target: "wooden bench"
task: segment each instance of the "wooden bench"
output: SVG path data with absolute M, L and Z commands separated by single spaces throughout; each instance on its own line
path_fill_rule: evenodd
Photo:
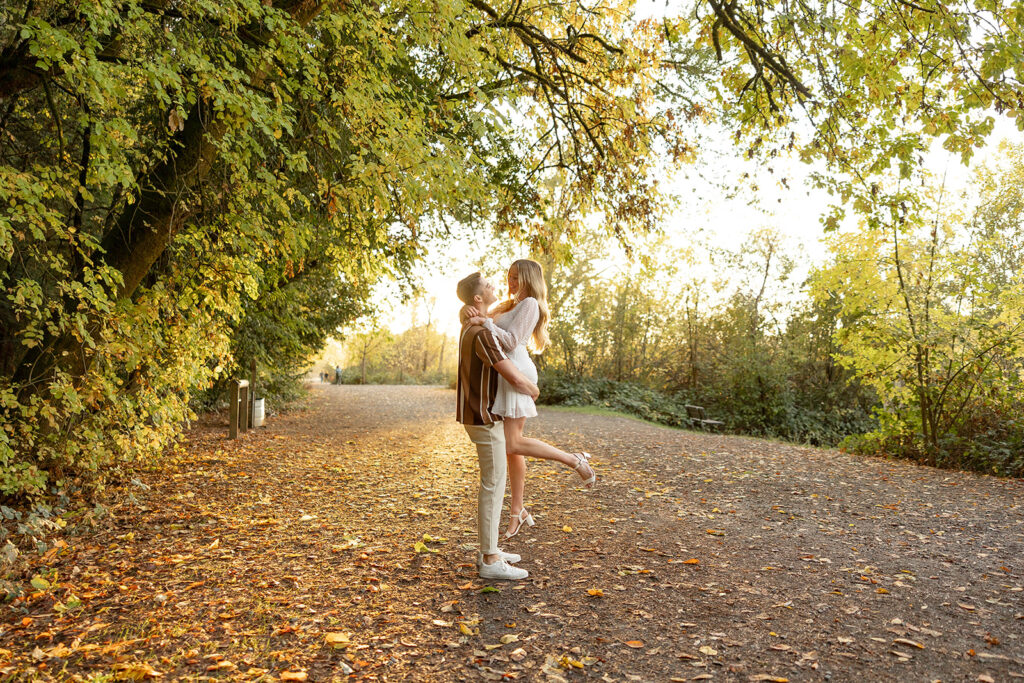
M 691 426 L 703 429 L 720 429 L 724 426 L 724 422 L 712 419 L 708 419 L 705 408 L 701 406 L 689 405 L 685 405 L 685 407 Z

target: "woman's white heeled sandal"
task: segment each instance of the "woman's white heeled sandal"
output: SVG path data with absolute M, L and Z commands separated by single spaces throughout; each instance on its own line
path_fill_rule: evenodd
M 517 514 L 513 514 L 511 519 L 519 521 L 515 531 L 509 532 L 508 531 L 504 534 L 504 538 L 507 539 L 514 537 L 521 529 L 524 523 L 529 526 L 534 526 L 535 522 L 532 516 L 525 507 Z
M 585 488 L 589 489 L 593 488 L 596 482 L 596 473 L 589 463 L 591 456 L 588 452 L 571 453 L 577 459 L 577 463 L 573 468 L 583 479 L 582 484 Z M 590 473 L 590 477 L 586 476 L 588 469 Z

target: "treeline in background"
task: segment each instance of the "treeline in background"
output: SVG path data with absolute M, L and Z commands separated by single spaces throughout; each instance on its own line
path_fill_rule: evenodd
M 325 350 L 313 363 L 311 374 L 315 380 L 323 373 L 328 382 L 352 384 L 430 384 L 453 385 L 458 355 L 457 340 L 443 331 L 446 325 L 434 318 L 434 300 L 416 301 L 424 306 L 413 306 L 409 325 L 404 331 L 394 332 L 376 316 L 371 316 L 350 327 L 342 342 L 331 340 Z M 421 307 L 426 311 L 425 319 L 420 321 Z
M 637 244 L 628 252 L 603 238 L 583 239 L 562 262 L 544 257 L 552 316 L 550 348 L 537 358 L 541 373 L 542 403 L 605 407 L 669 425 L 689 426 L 685 404 L 701 404 L 731 432 L 906 457 L 930 464 L 1018 476 L 1024 473 L 1024 328 L 1024 156 L 1020 147 L 1004 146 L 1002 163 L 978 170 L 968 191 L 953 197 L 931 178 L 896 230 L 870 220 L 829 234 L 825 262 L 809 268 L 807 252 L 780 228 L 755 229 L 736 247 L 717 244 L 711 230 L 680 247 L 661 237 Z M 452 383 L 454 375 L 454 343 L 428 321 L 395 335 L 376 325 L 354 332 L 344 343 L 342 382 Z M 488 269 L 500 280 L 503 264 L 491 256 Z

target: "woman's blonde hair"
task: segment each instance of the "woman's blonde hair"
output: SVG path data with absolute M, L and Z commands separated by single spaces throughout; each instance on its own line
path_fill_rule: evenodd
M 513 262 L 509 269 L 516 268 L 518 272 L 519 289 L 515 296 L 515 301 L 517 302 L 529 297 L 535 298 L 539 307 L 539 318 L 532 335 L 533 343 L 537 352 L 542 352 L 549 343 L 547 328 L 550 316 L 547 301 L 547 288 L 541 264 L 535 261 L 527 259 L 521 259 Z M 513 302 L 509 301 L 507 308 L 511 308 Z

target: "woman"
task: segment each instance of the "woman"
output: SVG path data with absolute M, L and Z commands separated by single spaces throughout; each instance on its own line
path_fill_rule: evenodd
M 488 318 L 474 307 L 466 307 L 462 313 L 469 316 L 469 322 L 487 327 L 515 365 L 533 382 L 537 381 L 537 370 L 527 351 L 527 343 L 531 340 L 539 353 L 548 343 L 547 327 L 549 316 L 546 299 L 547 291 L 541 265 L 533 260 L 516 260 L 509 269 L 507 279 L 510 299 L 496 306 Z M 536 439 L 528 438 L 523 435 L 526 418 L 535 417 L 537 413 L 533 399 L 514 390 L 502 377 L 499 382 L 492 412 L 503 417 L 511 497 L 511 519 L 505 538 L 515 536 L 524 523 L 531 526 L 535 523 L 523 502 L 526 470 L 525 456 L 558 461 L 575 470 L 581 478 L 585 487 L 592 488 L 597 477 L 588 461 L 590 456 L 587 452 L 567 453 Z

